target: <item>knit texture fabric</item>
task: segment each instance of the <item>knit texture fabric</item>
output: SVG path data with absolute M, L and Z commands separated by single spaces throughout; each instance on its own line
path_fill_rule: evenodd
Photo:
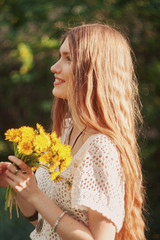
M 36 178 L 40 189 L 48 195 L 62 210 L 66 210 L 71 217 L 88 226 L 88 208 L 95 210 L 100 213 L 108 219 L 112 221 L 116 228 L 116 231 L 119 232 L 123 224 L 125 212 L 124 208 L 125 180 L 123 170 L 120 161 L 120 155 L 116 147 L 110 139 L 110 138 L 103 134 L 97 133 L 88 138 L 73 158 L 70 165 L 62 174 L 65 179 L 55 183 L 51 180 L 48 172 L 44 168 L 39 168 L 36 173 Z M 32 240 L 62 240 L 57 233 L 53 233 L 50 225 L 44 220 L 43 228 L 40 233 L 37 233 L 35 229 L 30 236 Z M 67 181 L 72 182 L 72 189 L 70 190 Z M 62 141 L 64 141 L 66 134 L 67 128 L 62 137 Z M 41 218 L 40 213 L 38 218 Z

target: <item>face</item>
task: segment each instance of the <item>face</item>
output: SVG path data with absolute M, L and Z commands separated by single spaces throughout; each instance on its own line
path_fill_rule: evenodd
M 66 39 L 63 43 L 60 48 L 60 57 L 58 61 L 51 67 L 51 72 L 54 73 L 55 80 L 54 85 L 53 92 L 52 90 L 53 95 L 59 98 L 66 99 L 68 99 L 69 79 L 71 79 L 72 74 L 71 59 L 69 47 L 68 40 Z

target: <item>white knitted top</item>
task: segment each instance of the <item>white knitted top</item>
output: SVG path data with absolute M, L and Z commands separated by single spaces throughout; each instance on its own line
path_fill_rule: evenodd
M 121 166 L 119 153 L 117 149 L 110 139 L 105 134 L 97 133 L 88 138 L 73 158 L 70 165 L 62 174 L 66 180 L 61 180 L 61 181 L 55 183 L 50 178 L 50 176 L 46 170 L 42 168 L 39 168 L 36 173 L 36 177 L 39 188 L 47 194 L 62 210 L 66 210 L 70 216 L 88 226 L 88 208 L 95 210 L 111 220 L 116 227 L 116 231 L 119 232 L 123 224 L 124 217 L 125 213 L 124 208 L 125 182 L 123 170 Z M 43 227 L 40 233 L 37 233 L 36 229 L 32 232 L 30 236 L 32 240 L 62 240 L 57 233 L 53 233 L 50 225 L 44 220 Z M 66 136 L 67 130 L 66 129 L 61 139 L 63 143 Z M 67 180 L 72 183 L 72 189 L 70 190 L 66 181 Z M 41 217 L 39 213 L 39 220 Z

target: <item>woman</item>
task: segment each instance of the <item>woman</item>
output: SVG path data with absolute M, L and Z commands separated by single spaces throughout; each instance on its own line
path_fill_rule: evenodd
M 53 111 L 53 128 L 61 138 L 62 142 L 71 145 L 73 158 L 71 164 L 63 173 L 64 179 L 56 183 L 50 180 L 49 175 L 44 169 L 39 168 L 36 173 L 37 184 L 33 172 L 22 161 L 10 155 L 9 160 L 19 166 L 19 171 L 12 163 L 1 164 L 1 179 L 3 186 L 8 184 L 17 192 L 17 200 L 23 216 L 33 223 L 37 227 L 31 234 L 31 239 L 67 239 L 79 240 L 83 239 L 108 240 L 118 239 L 129 240 L 144 240 L 144 224 L 142 212 L 144 200 L 141 166 L 138 154 L 137 135 L 137 123 L 141 118 L 138 101 L 139 99 L 135 74 L 131 56 L 132 52 L 126 39 L 116 30 L 106 25 L 96 24 L 90 24 L 73 28 L 64 37 L 60 50 L 60 57 L 57 63 L 52 66 L 51 70 L 54 74 L 55 79 L 53 93 L 55 100 Z M 71 182 L 73 189 L 69 189 L 67 182 Z

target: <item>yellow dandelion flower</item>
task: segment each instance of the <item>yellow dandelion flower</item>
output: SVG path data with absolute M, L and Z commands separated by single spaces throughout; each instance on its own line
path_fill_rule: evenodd
M 59 167 L 59 170 L 61 174 L 66 168 L 61 164 Z
M 39 167 L 40 166 L 38 166 L 34 166 L 31 168 L 34 173 Z
M 48 134 L 39 134 L 41 135 L 38 135 L 35 137 L 34 144 L 35 149 L 36 153 L 48 152 L 46 151 L 49 149 L 51 145 L 50 135 Z
M 21 131 L 18 129 L 10 128 L 12 129 L 8 129 L 5 133 L 5 140 L 9 140 L 11 142 L 17 142 L 18 143 L 21 139 Z
M 58 182 L 63 179 L 62 178 L 61 176 L 57 176 L 54 180 L 54 182 Z
M 54 180 L 58 177 L 59 173 L 58 171 L 53 171 L 55 172 L 52 172 L 50 177 L 53 181 Z
M 70 156 L 66 158 L 63 162 L 63 163 L 66 168 L 70 165 L 72 158 L 72 156 Z
M 58 162 L 60 162 L 60 159 L 58 155 L 53 156 L 52 154 L 52 157 L 50 161 L 50 164 Z M 52 152 L 51 151 L 51 153 L 52 153 Z
M 55 131 L 54 130 L 51 134 L 51 138 L 53 141 L 57 139 L 57 135 Z
M 49 162 L 52 157 L 52 152 L 48 152 L 43 154 L 38 158 L 40 163 L 47 164 L 49 164 Z
M 67 157 L 71 155 L 71 147 L 68 145 L 62 145 L 61 143 L 61 147 L 60 145 L 58 153 L 61 159 L 65 159 Z
M 63 161 L 61 163 L 59 167 L 59 169 L 60 173 L 64 171 L 70 164 L 72 159 L 71 155 L 70 157 L 68 157 Z
M 51 172 L 53 172 L 59 165 L 58 161 L 57 163 L 54 163 L 50 165 L 49 170 Z
M 50 164 L 49 171 L 51 172 L 55 170 L 60 164 L 60 161 L 58 156 L 54 156 L 56 157 L 52 158 L 51 162 L 50 160 Z
M 33 128 L 32 127 L 24 126 L 18 129 L 21 131 L 22 135 L 22 140 L 24 141 L 28 140 L 27 141 L 33 142 L 33 141 L 35 137 L 35 132 Z
M 52 145 L 57 145 L 61 143 L 61 141 L 59 137 L 58 139 L 56 132 L 55 131 L 51 133 L 51 137 Z
M 36 126 L 39 133 L 41 134 L 45 133 L 45 131 L 42 125 L 38 123 L 37 122 Z
M 21 141 L 20 143 L 19 141 L 17 148 L 19 153 L 21 153 L 25 155 L 29 155 L 32 154 L 33 150 L 33 147 L 31 142 L 29 141 Z
M 51 146 L 51 148 L 53 155 L 54 155 L 58 154 L 59 150 L 60 146 L 61 148 L 61 143 L 57 143 L 57 144 Z

